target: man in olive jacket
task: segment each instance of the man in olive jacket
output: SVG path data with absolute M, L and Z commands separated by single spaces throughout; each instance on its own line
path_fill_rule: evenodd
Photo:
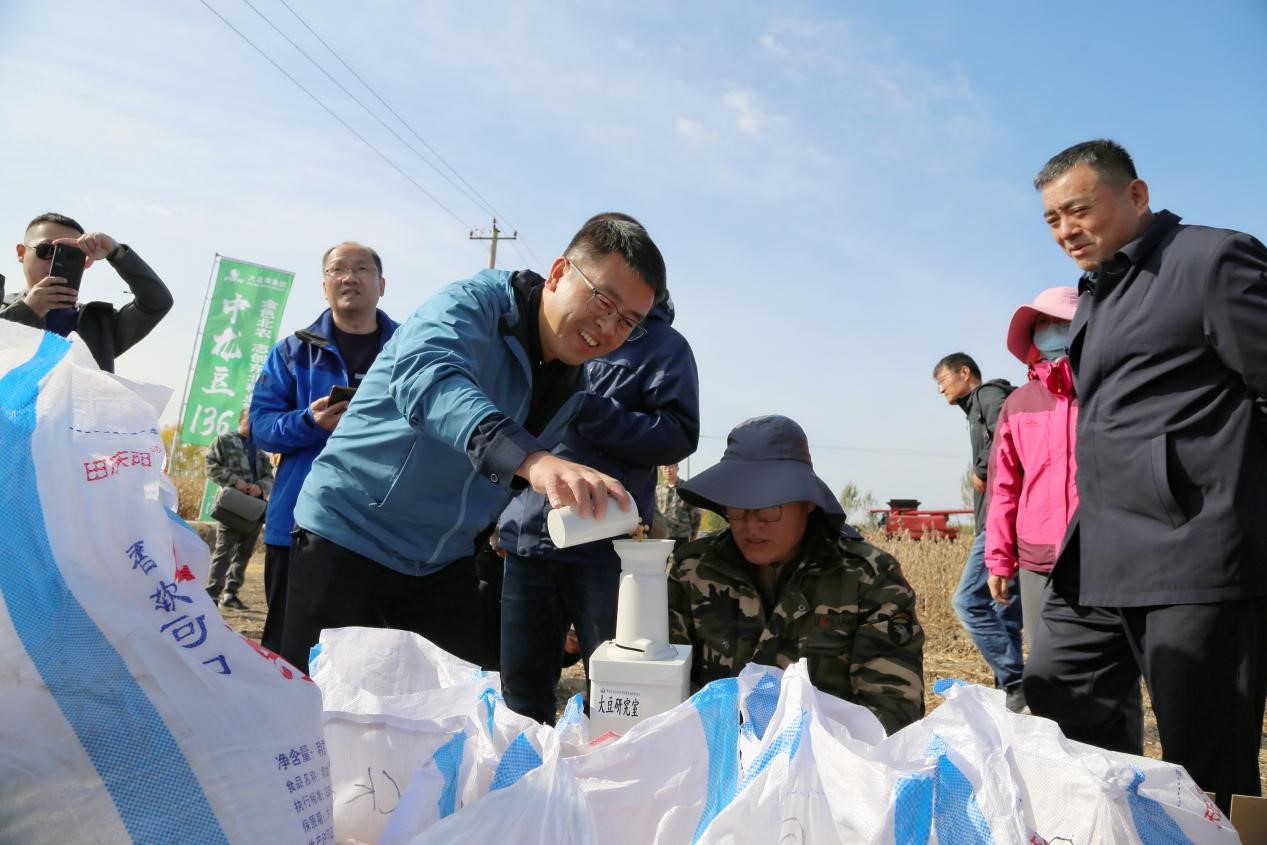
M 800 426 L 783 415 L 750 418 L 731 431 L 722 461 L 679 486 L 679 494 L 687 503 L 722 514 L 729 528 L 682 546 L 675 553 L 668 584 L 671 641 L 692 645 L 692 686 L 696 689 L 716 679 L 735 676 L 750 662 L 784 668 L 806 657 L 811 680 L 817 689 L 871 709 L 887 731 L 894 732 L 923 716 L 922 654 L 925 636 L 915 614 L 915 595 L 894 558 L 864 541 L 845 521 L 839 502 L 813 471 L 806 437 Z
M 1131 157 L 1115 142 L 1100 140 L 1075 145 L 1052 158 L 1034 180 L 1056 243 L 1085 271 L 1070 334 L 1070 358 L 1080 403 L 1076 448 L 1079 509 L 1054 570 L 1053 591 L 1042 611 L 1053 640 L 1068 646 L 1027 671 L 1026 693 L 1055 701 L 1060 712 L 1102 710 L 1144 675 L 1155 709 L 1164 759 L 1181 764 L 1226 810 L 1232 793 L 1260 795 L 1258 758 L 1267 688 L 1267 467 L 1267 248 L 1241 232 L 1185 225 L 1170 211 L 1151 212 L 1148 186 L 1138 178 Z M 1075 611 L 1079 604 L 1116 614 L 1119 628 L 1088 627 Z

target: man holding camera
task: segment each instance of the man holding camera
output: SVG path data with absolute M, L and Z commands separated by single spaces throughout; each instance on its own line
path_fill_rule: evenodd
M 128 246 L 101 232 L 86 233 L 79 223 L 66 215 L 50 212 L 37 217 L 27 226 L 22 242 L 16 245 L 16 254 L 25 274 L 26 290 L 4 297 L 0 318 L 67 336 L 73 331 L 78 333 L 103 371 L 113 372 L 116 358 L 146 336 L 171 309 L 173 300 L 169 290 L 149 266 Z M 69 279 L 52 273 L 54 253 L 59 248 L 81 252 L 84 269 L 100 259 L 106 259 L 133 292 L 134 300 L 117 309 L 109 302 L 79 302 L 79 278 Z
M 270 353 L 254 389 L 250 410 L 252 433 L 259 448 L 281 456 L 274 493 L 269 499 L 265 521 L 265 585 L 268 613 L 260 642 L 266 647 L 280 653 L 295 502 L 312 464 L 349 405 L 349 399 L 330 400 L 333 387 L 357 388 L 398 324 L 376 306 L 386 290 L 381 258 L 371 247 L 347 241 L 327 250 L 323 257 L 323 294 L 329 306 L 311 325 L 280 341 Z

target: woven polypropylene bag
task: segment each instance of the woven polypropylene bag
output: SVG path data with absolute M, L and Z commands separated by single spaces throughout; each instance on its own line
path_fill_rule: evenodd
M 0 320 L 0 532 L 6 547 L 0 574 L 0 842 L 73 842 L 308 843 L 330 835 L 330 803 L 318 690 L 294 670 L 227 628 L 202 586 L 208 551 L 170 509 L 171 489 L 161 470 L 163 450 L 154 408 L 127 382 L 99 371 L 80 344 Z

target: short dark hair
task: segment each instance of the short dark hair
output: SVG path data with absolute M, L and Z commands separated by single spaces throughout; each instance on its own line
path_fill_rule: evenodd
M 654 291 L 654 303 L 659 304 L 667 295 L 667 284 L 665 263 L 660 251 L 640 222 L 629 215 L 613 211 L 592 216 L 574 236 L 564 252 L 565 257 L 577 252 L 594 257 L 615 253 L 620 255 L 629 265 Z
M 1080 164 L 1089 165 L 1095 170 L 1103 182 L 1121 188 L 1138 178 L 1132 158 L 1120 144 L 1108 139 L 1098 139 L 1073 145 L 1050 159 L 1034 179 L 1034 188 L 1040 191 L 1067 171 Z
M 934 368 L 933 372 L 934 378 L 943 368 L 955 373 L 966 366 L 969 370 L 971 375 L 977 379 L 981 379 L 981 371 L 973 358 L 965 353 L 957 352 L 948 355 L 941 359 Z
M 383 271 L 383 266 L 382 261 L 379 255 L 374 249 L 355 241 L 347 241 L 338 243 L 326 250 L 323 254 L 321 262 L 323 271 L 329 255 L 336 249 L 343 247 L 351 247 L 365 250 L 370 253 L 375 264 L 378 272 L 381 278 Z
M 24 231 L 28 231 L 33 227 L 41 223 L 49 222 L 75 230 L 81 235 L 85 233 L 85 229 L 75 220 L 65 215 L 54 212 L 47 212 L 32 219 Z

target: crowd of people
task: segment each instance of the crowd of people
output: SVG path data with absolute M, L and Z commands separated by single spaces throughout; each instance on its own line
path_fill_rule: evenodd
M 689 341 L 674 328 L 664 258 L 645 228 L 628 214 L 604 213 L 587 220 L 546 272 L 486 270 L 445 287 L 399 324 L 377 307 L 387 286 L 379 253 L 360 243 L 338 243 L 321 257 L 326 310 L 272 348 L 238 430 L 222 436 L 207 457 L 213 480 L 268 501 L 264 526 L 267 617 L 262 643 L 303 670 L 322 629 L 353 625 L 409 629 L 472 663 L 499 662 L 507 706 L 546 723 L 555 717 L 554 685 L 570 640 L 583 660 L 614 632 L 619 563 L 608 542 L 558 550 L 543 529 L 548 510 L 570 504 L 585 517 L 630 507 L 676 545 L 668 572 L 671 639 L 692 645 L 692 685 L 734 675 L 749 661 L 784 666 L 804 658 L 817 688 L 866 707 L 892 732 L 923 716 L 923 631 L 899 561 L 861 538 L 814 469 L 805 431 L 784 415 L 757 416 L 733 427 L 721 462 L 680 482 L 676 464 L 695 451 L 700 433 L 698 375 Z M 948 354 L 932 370 L 939 393 L 968 416 L 977 534 L 952 603 L 1012 710 L 1053 718 L 1072 739 L 1142 753 L 1141 677 L 1149 689 L 1165 758 L 1181 765 L 1226 808 L 1231 793 L 1260 794 L 1258 763 L 1267 675 L 1267 249 L 1246 233 L 1182 224 L 1171 211 L 1151 211 L 1148 188 L 1124 148 L 1104 140 L 1080 143 L 1051 158 L 1034 180 L 1052 236 L 1083 272 L 1077 286 L 1050 288 L 1017 309 L 1006 333 L 1007 348 L 1028 370 L 1024 386 L 986 379 L 967 353 Z M 0 317 L 65 335 L 75 330 L 105 371 L 172 308 L 167 288 L 130 247 L 55 213 L 34 219 L 17 248 L 27 287 L 6 297 Z M 90 263 L 106 259 L 134 292 L 129 305 L 87 302 L 48 269 L 57 244 L 75 245 Z M 224 532 L 207 589 L 233 608 L 251 536 Z M 726 528 L 699 537 L 699 510 L 718 513 Z M 275 482 L 256 450 L 280 455 Z

